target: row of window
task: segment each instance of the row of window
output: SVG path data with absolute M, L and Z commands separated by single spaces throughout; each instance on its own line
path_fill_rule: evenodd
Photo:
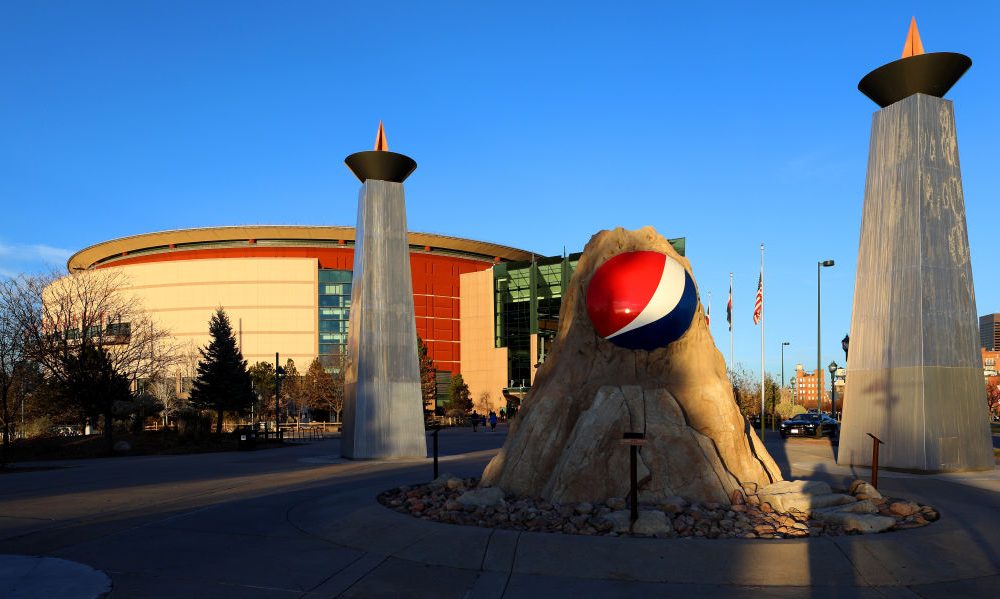
M 130 323 L 110 323 L 104 327 L 97 325 L 90 326 L 86 328 L 85 334 L 87 338 L 114 337 L 118 338 L 130 336 Z M 62 332 L 58 332 L 50 335 L 54 339 L 80 340 L 84 335 L 79 328 L 73 328 Z

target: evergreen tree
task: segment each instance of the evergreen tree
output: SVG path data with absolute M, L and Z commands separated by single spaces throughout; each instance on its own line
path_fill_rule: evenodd
M 77 353 L 68 354 L 63 358 L 65 377 L 62 386 L 62 394 L 75 404 L 90 422 L 95 422 L 99 416 L 104 416 L 104 434 L 110 454 L 113 449 L 113 409 L 116 402 L 129 402 L 132 398 L 129 381 L 116 370 L 107 351 L 92 345 L 83 345 Z
M 209 328 L 211 340 L 207 347 L 200 349 L 201 359 L 198 364 L 198 373 L 193 383 L 189 401 L 195 408 L 216 410 L 218 416 L 216 432 L 221 434 L 224 411 L 244 412 L 253 401 L 254 397 L 250 376 L 247 371 L 247 363 L 243 358 L 233 333 L 229 319 L 221 306 L 212 317 Z
M 459 411 L 464 414 L 469 413 L 473 407 L 473 403 L 468 385 L 464 383 L 463 376 L 459 373 L 454 376 L 451 380 L 449 388 L 450 399 L 449 406 L 449 411 Z
M 436 405 L 437 386 L 436 379 L 436 368 L 431 358 L 429 357 L 427 347 L 419 336 L 417 342 L 418 357 L 420 374 L 421 390 L 425 414 L 434 412 Z

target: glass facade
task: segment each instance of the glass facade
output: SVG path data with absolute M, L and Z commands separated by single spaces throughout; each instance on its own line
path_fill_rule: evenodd
M 508 378 L 510 387 L 521 388 L 530 386 L 531 366 L 543 360 L 558 329 L 558 320 L 565 281 L 569 281 L 581 254 L 577 253 L 564 257 L 541 258 L 531 262 L 513 262 L 494 265 L 494 288 L 496 308 L 495 346 L 508 348 Z M 534 355 L 531 350 L 531 335 L 537 335 L 537 346 Z
M 318 304 L 319 308 L 318 325 L 319 345 L 318 352 L 320 361 L 328 371 L 337 371 L 341 366 L 341 358 L 344 354 L 347 342 L 353 271 L 343 270 L 319 269 L 319 277 Z

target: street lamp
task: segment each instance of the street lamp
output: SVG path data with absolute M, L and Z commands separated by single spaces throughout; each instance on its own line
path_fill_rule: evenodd
M 820 377 L 822 372 L 821 359 L 821 329 L 820 325 L 821 319 L 821 294 L 820 275 L 822 267 L 831 267 L 835 264 L 834 260 L 825 260 L 817 262 L 817 366 L 816 370 L 817 388 L 817 405 L 818 411 L 822 412 L 822 392 L 823 390 Z
M 781 345 L 781 385 L 782 393 L 786 383 L 785 381 L 784 358 L 784 347 L 790 345 L 790 342 L 784 341 Z
M 831 375 L 831 409 L 830 413 L 832 417 L 835 412 L 835 402 L 836 398 L 835 381 L 835 376 L 838 366 L 834 360 L 828 365 L 828 369 Z

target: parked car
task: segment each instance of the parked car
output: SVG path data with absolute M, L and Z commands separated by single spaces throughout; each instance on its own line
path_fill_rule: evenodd
M 790 436 L 805 436 L 818 438 L 825 436 L 832 438 L 837 437 L 839 430 L 839 424 L 835 419 L 824 413 L 803 413 L 782 422 L 779 427 L 779 431 L 782 438 L 786 438 Z

